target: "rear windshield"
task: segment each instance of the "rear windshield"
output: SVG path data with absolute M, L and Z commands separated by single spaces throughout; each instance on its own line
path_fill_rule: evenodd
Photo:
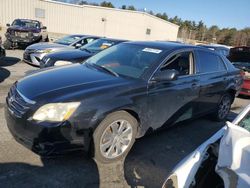
M 14 20 L 12 24 L 12 26 L 24 27 L 31 28 L 40 28 L 40 23 L 38 21 L 28 20 Z
M 249 63 L 250 61 L 250 48 L 246 47 L 237 47 L 239 48 L 234 48 L 230 49 L 229 57 L 228 57 L 231 62 L 238 63 L 236 62 L 242 63 L 244 62 Z

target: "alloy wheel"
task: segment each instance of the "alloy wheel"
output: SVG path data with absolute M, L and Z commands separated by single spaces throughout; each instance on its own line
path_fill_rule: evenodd
M 219 107 L 218 116 L 220 119 L 224 119 L 228 114 L 230 109 L 231 104 L 231 100 L 229 96 L 224 96 L 221 101 Z
M 123 154 L 130 145 L 133 135 L 133 130 L 131 125 L 128 121 L 124 120 L 119 120 L 115 121 L 107 126 L 101 137 L 100 144 L 100 149 L 101 153 L 105 158 L 112 159 L 117 157 Z

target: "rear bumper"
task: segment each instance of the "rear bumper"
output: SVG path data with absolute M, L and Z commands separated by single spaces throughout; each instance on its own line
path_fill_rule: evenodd
M 245 95 L 250 96 L 250 80 L 244 80 L 240 93 L 241 95 Z
M 84 145 L 89 142 L 89 133 L 78 135 L 76 130 L 72 126 L 69 122 L 66 122 L 58 124 L 49 124 L 43 125 L 36 122 L 27 120 L 24 118 L 17 118 L 9 109 L 7 105 L 5 108 L 5 116 L 8 128 L 10 132 L 18 143 L 19 143 L 36 153 L 42 156 L 48 156 L 62 153 L 73 150 L 79 150 L 81 149 L 88 150 L 88 146 Z M 87 134 L 88 136 L 83 136 Z

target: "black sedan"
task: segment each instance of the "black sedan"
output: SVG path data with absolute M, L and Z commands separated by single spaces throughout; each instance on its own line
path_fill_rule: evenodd
M 85 61 L 85 63 L 58 67 L 35 73 L 24 78 L 13 85 L 8 93 L 6 109 L 6 118 L 9 129 L 17 141 L 28 147 L 41 155 L 48 155 L 54 152 L 59 152 L 63 149 L 75 147 L 83 148 L 88 151 L 92 151 L 95 158 L 102 162 L 111 162 L 120 159 L 126 155 L 132 146 L 136 138 L 142 137 L 149 130 L 155 130 L 161 127 L 170 126 L 178 122 L 210 113 L 217 120 L 224 120 L 228 113 L 231 105 L 242 83 L 242 78 L 239 70 L 232 65 L 225 57 L 204 48 L 174 43 L 154 42 L 126 42 L 112 47 L 99 53 Z
M 70 48 L 56 52 L 45 55 L 40 63 L 40 67 L 42 68 L 54 66 L 59 66 L 68 64 L 77 63 L 81 62 L 101 51 L 114 45 L 118 44 L 122 42 L 126 42 L 123 40 L 107 38 L 100 38 L 102 39 L 98 39 L 93 42 L 86 45 L 85 45 L 77 50 L 78 49 L 70 49 Z

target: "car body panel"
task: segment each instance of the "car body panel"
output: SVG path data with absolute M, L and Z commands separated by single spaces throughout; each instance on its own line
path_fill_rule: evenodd
M 248 96 L 250 96 L 250 47 L 243 46 L 241 47 L 237 47 L 230 49 L 229 59 L 233 64 L 236 67 L 242 70 L 243 72 L 244 80 L 240 94 Z
M 41 40 L 45 40 L 48 38 L 48 34 L 45 28 L 43 27 L 41 22 L 36 20 L 24 19 L 15 19 L 10 27 L 9 26 L 5 35 L 7 39 L 8 40 L 13 43 L 22 44 L 29 44 L 33 43 L 38 42 Z M 37 23 L 37 27 L 32 27 L 17 25 L 12 25 L 16 22 L 32 22 Z M 37 35 L 34 35 L 34 33 L 37 33 Z
M 56 62 L 57 61 L 68 61 L 72 63 L 79 63 L 85 60 L 99 52 L 105 49 L 106 49 L 106 47 L 102 49 L 92 50 L 85 49 L 85 46 L 81 47 L 83 48 L 72 50 L 74 49 L 69 49 L 61 50 L 61 51 L 48 54 L 47 55 L 43 57 L 42 61 L 40 63 L 40 68 L 42 68 L 54 66 L 54 65 Z M 107 47 L 107 48 L 113 45 L 119 44 L 119 43 L 124 42 L 124 40 L 105 38 L 100 38 L 98 41 L 98 39 L 94 42 L 103 41 L 109 41 L 113 43 L 113 44 Z M 90 45 L 92 44 L 88 44 L 88 46 Z
M 48 54 L 51 53 L 65 50 L 69 49 L 73 49 L 77 48 L 76 45 L 77 44 L 86 45 L 82 43 L 86 41 L 87 43 L 87 39 L 93 39 L 93 41 L 99 38 L 100 37 L 88 35 L 70 35 L 67 37 L 76 37 L 80 39 L 75 40 L 72 42 L 68 44 L 60 44 L 62 43 L 56 41 L 53 43 L 44 43 L 46 42 L 41 43 L 33 44 L 27 47 L 24 52 L 23 56 L 23 60 L 27 63 L 31 64 L 32 65 L 40 67 L 40 63 L 43 57 Z
M 188 50 L 195 51 L 198 47 L 170 43 L 158 42 L 129 42 L 120 44 L 98 54 L 91 59 L 95 59 L 99 55 L 106 54 L 109 50 L 110 56 L 114 57 L 113 49 L 117 49 L 122 46 L 131 45 L 140 46 L 137 48 L 148 51 L 145 53 L 158 53 L 159 51 L 151 49 L 162 49 L 162 54 L 158 55 L 156 59 L 152 64 L 139 78 L 135 78 L 127 76 L 121 74 L 120 76 L 96 67 L 87 62 L 83 64 L 76 64 L 52 68 L 43 69 L 22 79 L 15 83 L 8 95 L 7 100 L 7 117 L 13 117 L 11 121 L 7 121 L 7 124 L 13 124 L 13 119 L 25 126 L 24 119 L 34 126 L 37 123 L 46 129 L 37 132 L 46 132 L 49 128 L 60 126 L 60 124 L 55 124 L 48 122 L 35 122 L 31 119 L 33 115 L 42 105 L 50 103 L 80 102 L 80 105 L 71 117 L 67 121 L 70 125 L 75 133 L 83 135 L 87 132 L 88 137 L 84 139 L 85 143 L 89 143 L 92 138 L 92 134 L 101 121 L 109 114 L 116 111 L 124 110 L 131 114 L 138 120 L 139 124 L 137 138 L 142 137 L 149 130 L 155 130 L 164 125 L 169 126 L 176 122 L 179 122 L 194 117 L 198 114 L 203 115 L 211 111 L 208 111 L 203 114 L 199 112 L 201 104 L 199 104 L 201 87 L 200 78 L 202 75 L 195 74 L 186 76 L 180 76 L 176 80 L 168 81 L 153 81 L 154 76 L 161 71 L 160 68 L 163 63 L 167 61 L 177 52 Z M 228 86 L 233 85 L 237 89 L 241 83 L 236 81 L 239 77 L 239 69 L 232 67 L 224 77 L 232 77 L 231 81 L 226 85 L 217 90 L 218 95 L 227 92 Z M 204 85 L 208 84 L 204 80 Z M 208 53 L 214 53 L 208 50 Z M 28 103 L 33 100 L 32 104 Z M 131 46 L 126 47 L 131 49 Z M 194 63 L 201 63 L 197 61 Z
M 248 167 L 248 163 L 250 155 L 249 151 L 250 147 L 250 133 L 246 130 L 238 126 L 238 124 L 250 111 L 250 104 L 234 119 L 233 123 L 227 122 L 227 125 L 222 128 L 206 141 L 202 144 L 194 151 L 177 164 L 166 181 L 164 182 L 163 187 L 164 188 L 166 187 L 168 180 L 175 178 L 176 182 L 174 183 L 176 184 L 175 188 L 181 188 L 179 187 L 187 188 L 195 184 L 195 176 L 202 163 L 207 157 L 207 151 L 210 146 L 215 143 L 220 141 L 218 162 L 215 171 L 222 177 L 224 181 L 225 187 L 236 187 L 240 188 L 249 187 L 250 183 L 250 177 L 249 179 L 250 172 Z M 229 173 L 226 169 L 227 169 L 234 173 Z M 233 177 L 234 174 L 236 175 Z

